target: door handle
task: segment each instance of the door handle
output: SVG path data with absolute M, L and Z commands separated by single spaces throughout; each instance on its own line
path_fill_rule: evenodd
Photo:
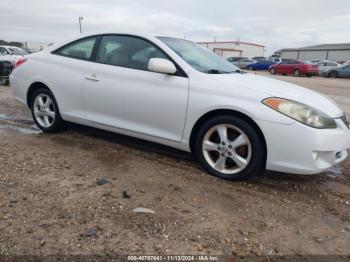
M 96 82 L 100 80 L 95 74 L 93 74 L 85 76 L 86 81 L 87 80 Z

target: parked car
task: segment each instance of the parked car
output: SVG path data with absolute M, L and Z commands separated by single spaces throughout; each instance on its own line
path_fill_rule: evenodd
M 19 56 L 23 56 L 28 55 L 28 52 L 21 48 L 14 46 L 0 46 L 0 54 L 15 55 Z
M 247 69 L 252 70 L 269 70 L 270 66 L 274 64 L 275 63 L 267 60 L 260 60 L 262 61 L 257 61 L 251 64 L 248 64 L 246 67 Z
M 324 60 L 324 61 L 317 63 L 318 68 L 319 70 L 319 74 L 322 75 L 325 71 L 329 71 L 330 70 L 341 66 L 341 64 L 339 64 L 336 62 L 335 62 Z
M 21 59 L 9 77 L 14 97 L 30 108 L 35 122 L 40 129 L 50 133 L 59 131 L 66 121 L 74 122 L 163 144 L 186 151 L 192 152 L 207 171 L 212 175 L 231 180 L 244 179 L 265 169 L 300 174 L 312 174 L 321 172 L 343 161 L 348 155 L 347 150 L 350 146 L 350 137 L 349 126 L 344 113 L 330 98 L 307 89 L 288 83 L 252 74 L 241 74 L 237 67 L 210 51 L 190 41 L 168 37 L 155 37 L 143 34 L 109 34 L 86 35 L 53 45 L 45 50 Z
M 334 78 L 340 77 L 341 78 L 350 78 L 350 64 L 344 64 L 346 65 L 342 65 L 339 67 L 334 68 L 324 71 L 322 74 L 322 75 L 327 77 Z
M 245 69 L 247 66 L 248 65 L 252 64 L 257 62 L 257 61 L 250 59 L 245 59 L 238 61 L 234 63 L 232 63 L 242 69 Z
M 259 56 L 251 58 L 256 61 L 264 61 L 267 59 L 264 57 L 260 57 Z
M 273 64 L 269 70 L 271 74 L 272 74 L 293 75 L 297 77 L 302 76 L 300 75 L 305 75 L 308 77 L 315 76 L 313 75 L 318 75 L 319 70 L 317 65 L 311 64 L 296 60 L 290 59 L 283 59 L 281 64 Z
M 245 57 L 231 57 L 226 59 L 228 60 L 226 61 L 232 62 L 230 63 L 234 63 L 242 60 L 244 59 L 248 59 Z
M 27 54 L 24 50 L 16 47 L 10 46 L 0 46 L 0 60 L 3 61 L 7 61 L 11 62 L 13 66 L 14 66 L 17 61 L 25 55 Z M 23 50 L 24 52 L 21 51 Z

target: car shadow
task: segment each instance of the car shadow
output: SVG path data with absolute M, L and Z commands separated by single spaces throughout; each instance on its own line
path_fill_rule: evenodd
M 125 146 L 129 148 L 138 150 L 142 152 L 155 154 L 173 159 L 178 162 L 179 161 L 186 162 L 203 173 L 204 171 L 197 162 L 192 154 L 163 145 L 156 143 L 140 139 L 95 128 L 74 124 L 69 124 L 65 132 L 76 132 L 84 136 L 116 144 Z M 323 174 L 313 175 L 298 175 L 286 173 L 269 171 L 263 171 L 248 180 L 249 182 L 259 184 L 274 183 L 272 184 L 281 183 L 304 184 L 314 183 L 325 177 Z

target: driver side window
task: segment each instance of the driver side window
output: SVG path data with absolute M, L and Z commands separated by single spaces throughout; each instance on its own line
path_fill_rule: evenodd
M 100 44 L 96 59 L 96 62 L 112 65 L 142 70 L 148 71 L 148 63 L 151 58 L 159 58 L 168 59 L 164 53 L 158 48 L 149 42 L 139 38 L 128 36 L 122 36 L 111 35 L 107 36 L 104 36 Z

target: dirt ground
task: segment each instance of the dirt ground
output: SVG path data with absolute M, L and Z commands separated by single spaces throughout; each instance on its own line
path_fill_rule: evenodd
M 265 172 L 247 182 L 230 182 L 209 176 L 196 163 L 189 154 L 151 143 L 86 127 L 71 125 L 60 134 L 42 134 L 34 125 L 28 110 L 15 101 L 8 86 L 0 86 L 0 255 L 44 255 L 111 254 L 130 255 L 163 254 L 182 255 L 189 254 L 280 255 L 350 255 L 350 159 L 325 173 L 313 176 L 303 176 Z M 324 93 L 333 97 L 346 112 L 350 114 L 350 80 L 283 76 L 274 76 Z M 138 206 L 153 210 L 154 214 L 132 212 Z

